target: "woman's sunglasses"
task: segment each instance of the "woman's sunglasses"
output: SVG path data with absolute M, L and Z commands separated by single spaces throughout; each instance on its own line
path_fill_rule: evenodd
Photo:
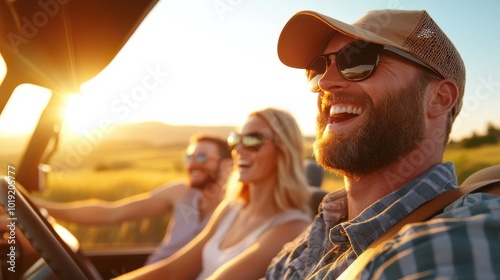
M 227 139 L 228 146 L 232 149 L 234 149 L 237 144 L 242 144 L 242 146 L 246 149 L 250 151 L 256 152 L 261 148 L 264 143 L 264 140 L 268 138 L 264 134 L 256 132 L 254 133 L 243 134 L 239 134 L 235 132 L 231 132 L 228 138 Z
M 370 43 L 362 41 L 355 41 L 343 47 L 337 52 L 332 52 L 315 57 L 306 69 L 306 77 L 311 91 L 316 92 L 320 92 L 319 82 L 320 78 L 324 75 L 332 63 L 331 55 L 335 55 L 335 62 L 337 70 L 342 77 L 347 80 L 353 82 L 358 82 L 369 78 L 375 71 L 379 61 L 380 53 L 384 50 L 389 51 L 416 63 L 430 70 L 435 74 L 442 78 L 442 76 L 428 66 L 423 62 L 411 55 L 393 47 Z

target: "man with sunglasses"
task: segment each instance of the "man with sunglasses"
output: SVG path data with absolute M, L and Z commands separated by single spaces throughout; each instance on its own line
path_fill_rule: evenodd
M 104 225 L 136 219 L 150 218 L 162 215 L 171 214 L 166 234 L 161 244 L 157 249 L 148 259 L 145 263 L 150 264 L 168 257 L 193 239 L 205 226 L 213 212 L 224 196 L 224 188 L 233 166 L 231 152 L 225 139 L 217 136 L 201 134 L 192 137 L 185 156 L 185 161 L 189 175 L 189 183 L 180 183 L 162 186 L 149 193 L 140 194 L 114 202 L 107 202 L 98 200 L 63 203 L 56 203 L 37 200 L 37 204 L 46 209 L 54 218 L 90 225 Z
M 456 189 L 458 185 L 453 164 L 442 162 L 452 125 L 461 108 L 465 83 L 465 67 L 457 50 L 426 11 L 381 10 L 369 12 L 352 26 L 316 12 L 302 11 L 293 16 L 283 28 L 278 44 L 278 57 L 287 66 L 304 69 L 311 90 L 318 93 L 317 139 L 314 145 L 315 157 L 326 170 L 344 175 L 345 189 L 328 194 L 323 200 L 312 226 L 274 258 L 267 272 L 267 279 L 411 279 L 500 279 L 499 261 L 500 257 L 500 200 L 497 196 L 480 193 L 470 194 L 450 204 L 436 216 L 420 223 L 408 224 L 400 230 L 362 264 L 351 264 L 374 242 L 398 222 L 415 211 L 418 207 L 440 195 Z

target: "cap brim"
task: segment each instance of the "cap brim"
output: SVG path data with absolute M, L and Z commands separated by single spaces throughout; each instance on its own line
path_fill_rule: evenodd
M 280 35 L 278 42 L 278 56 L 282 63 L 291 67 L 305 69 L 314 58 L 323 53 L 332 36 L 337 32 L 342 33 L 351 37 L 369 42 L 380 44 L 395 45 L 394 43 L 386 39 L 364 29 L 348 24 L 313 11 L 301 11 L 294 15 L 285 25 Z

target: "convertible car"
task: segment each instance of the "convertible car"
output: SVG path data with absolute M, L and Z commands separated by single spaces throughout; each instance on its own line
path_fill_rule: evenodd
M 49 162 L 50 156 L 57 145 L 59 132 L 63 120 L 60 113 L 68 95 L 73 92 L 78 92 L 81 84 L 93 78 L 110 63 L 144 19 L 157 3 L 156 0 L 0 0 L 0 52 L 6 67 L 6 74 L 0 86 L 0 112 L 2 112 L 17 87 L 24 84 L 31 84 L 51 90 L 51 97 L 43 111 L 22 155 L 14 170 L 5 168 L 4 176 L 0 177 L 0 201 L 6 213 L 7 224 L 12 226 L 2 235 L 5 239 L 1 249 L 1 264 L 2 272 L 0 279 L 108 279 L 141 266 L 152 248 L 130 250 L 82 252 L 77 240 L 66 230 L 52 221 L 43 213 L 36 208 L 30 198 L 30 192 L 40 190 L 40 178 L 39 165 Z M 16 234 L 22 234 L 41 257 L 34 265 L 29 267 L 23 261 L 23 252 L 27 252 L 18 242 L 13 247 L 8 238 Z M 22 236 L 16 236 L 16 241 L 20 240 Z

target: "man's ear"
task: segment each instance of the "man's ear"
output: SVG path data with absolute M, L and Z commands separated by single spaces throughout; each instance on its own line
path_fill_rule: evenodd
M 432 118 L 438 117 L 444 114 L 448 114 L 452 110 L 455 105 L 457 101 L 458 95 L 458 89 L 456 85 L 452 80 L 448 79 L 444 79 L 433 82 L 430 86 L 431 90 L 431 95 L 428 104 L 428 108 L 427 112 L 429 117 Z

